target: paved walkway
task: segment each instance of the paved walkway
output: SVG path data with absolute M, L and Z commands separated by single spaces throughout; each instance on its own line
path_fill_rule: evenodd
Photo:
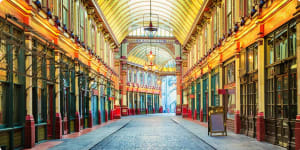
M 192 150 L 211 150 L 215 149 L 222 150 L 280 150 L 284 148 L 264 142 L 259 142 L 252 138 L 242 135 L 235 134 L 231 132 L 228 132 L 228 136 L 222 136 L 212 137 L 207 135 L 207 127 L 200 125 L 194 121 L 184 119 L 180 116 L 176 116 L 173 114 L 151 114 L 149 115 L 140 115 L 125 117 L 87 133 L 78 137 L 59 140 L 55 140 L 61 143 L 51 148 L 51 150 L 86 150 L 90 149 L 94 150 L 101 149 L 115 150 L 150 149 L 170 149 L 175 150 L 179 149 Z
M 160 116 L 155 114 L 153 115 L 146 115 L 134 117 L 129 117 L 133 119 L 125 126 L 121 129 L 102 141 L 94 147 L 93 146 L 92 150 L 99 150 L 97 149 L 106 150 L 158 150 L 179 150 L 183 149 L 188 150 L 214 150 L 214 148 L 204 142 L 199 138 L 177 124 L 173 121 L 170 116 Z
M 121 119 L 123 120 L 116 121 L 112 123 L 97 129 L 89 133 L 83 135 L 76 138 L 66 139 L 62 139 L 64 142 L 49 149 L 52 150 L 87 150 L 91 148 L 95 145 L 100 142 L 107 137 L 115 132 L 116 132 L 125 126 L 130 120 L 131 119 Z
M 266 142 L 259 142 L 254 138 L 248 137 L 244 135 L 234 133 L 229 131 L 227 136 L 208 136 L 207 131 L 207 127 L 204 127 L 198 124 L 188 120 L 184 119 L 180 116 L 175 116 L 177 117 L 172 117 L 173 120 L 184 128 L 185 128 L 190 131 L 198 137 L 204 140 L 204 141 L 208 143 L 219 150 L 284 150 L 286 149 Z

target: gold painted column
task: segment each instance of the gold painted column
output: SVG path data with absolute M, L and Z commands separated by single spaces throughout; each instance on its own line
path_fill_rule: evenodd
M 32 100 L 33 96 L 32 89 L 32 77 L 33 73 L 32 68 L 32 35 L 30 34 L 26 34 L 26 39 L 25 41 L 26 47 L 28 50 L 26 53 L 25 67 L 26 71 L 26 79 L 25 77 L 26 83 L 26 110 L 27 112 L 25 120 L 25 137 L 26 137 L 24 145 L 25 148 L 30 148 L 34 147 L 35 143 L 35 124 L 32 109 Z M 53 125 L 53 121 L 51 117 L 49 120 L 50 120 L 51 125 Z
M 88 127 L 91 128 L 92 128 L 93 124 L 93 120 L 92 111 L 91 112 L 92 108 L 92 101 L 91 103 L 92 99 L 92 93 L 93 92 L 88 92 L 88 99 L 89 97 L 88 102 L 88 111 L 89 109 L 88 116 Z M 92 84 L 93 82 L 89 80 L 88 82 L 89 90 L 90 91 L 92 90 Z M 92 75 L 93 76 L 91 72 L 91 68 L 89 71 L 89 79 L 92 79 Z
M 223 65 L 221 62 L 219 65 L 219 89 L 223 89 L 224 87 L 223 88 L 224 84 L 223 77 L 224 72 Z M 224 96 L 223 95 L 219 95 L 220 104 L 219 102 L 220 106 L 223 106 L 223 102 Z
M 203 98 L 204 94 L 203 89 L 203 80 L 201 75 L 200 80 L 200 94 L 201 92 L 200 99 L 200 121 L 203 122 L 203 100 L 204 102 Z
M 234 122 L 234 131 L 237 135 L 238 133 L 239 135 L 241 126 L 240 113 L 240 70 L 239 72 L 240 64 L 240 56 L 239 52 L 237 52 L 235 58 L 235 76 L 236 74 L 235 79 L 236 85 L 235 98 L 236 104 L 235 108 L 236 106 L 234 117 L 235 115 Z
M 127 74 L 126 70 L 122 70 L 124 68 L 121 68 L 121 77 L 120 76 L 121 80 L 121 85 L 120 83 L 121 87 L 120 85 L 122 91 L 121 94 L 121 115 L 123 116 L 127 116 L 128 114 L 127 98 Z M 123 67 L 124 67 L 125 64 L 120 65 Z M 124 63 L 122 60 L 121 63 Z
M 257 40 L 258 44 L 258 90 L 258 98 L 257 103 L 258 111 L 256 123 L 256 133 L 257 137 L 256 137 L 258 141 L 263 141 L 265 137 L 265 125 L 264 121 L 265 103 L 265 57 L 264 52 L 265 54 L 264 45 L 264 38 L 260 38 Z
M 211 70 L 209 67 L 208 71 L 209 69 L 208 78 L 208 93 L 209 103 L 209 107 L 212 106 L 212 102 L 211 93 Z
M 80 108 L 79 101 L 80 98 L 79 93 L 80 92 L 79 85 L 79 73 L 80 71 L 79 64 L 76 60 L 75 65 L 75 102 L 76 106 L 74 107 L 76 107 L 75 118 L 75 132 L 79 132 L 80 130 L 80 119 L 79 106 Z
M 56 80 L 55 89 L 55 96 L 56 94 L 55 101 L 55 110 L 56 114 L 55 121 L 55 133 L 54 131 L 55 137 L 53 138 L 60 139 L 62 138 L 62 122 L 60 110 L 60 67 L 62 66 L 59 66 L 61 58 L 61 54 L 60 50 L 55 50 L 55 60 L 56 64 L 55 69 L 55 76 Z

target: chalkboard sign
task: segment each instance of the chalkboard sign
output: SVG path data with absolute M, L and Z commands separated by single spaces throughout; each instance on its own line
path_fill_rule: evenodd
M 222 107 L 209 107 L 209 111 L 208 126 L 208 135 L 213 136 L 213 134 L 222 133 L 217 135 L 219 136 L 222 135 L 222 136 L 226 135 L 227 137 L 227 132 L 226 128 L 225 117 L 224 108 Z

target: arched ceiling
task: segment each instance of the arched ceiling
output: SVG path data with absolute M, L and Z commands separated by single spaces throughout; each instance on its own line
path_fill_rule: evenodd
M 164 45 L 152 43 L 151 45 L 148 43 L 144 43 L 146 44 L 141 44 L 137 46 L 130 51 L 128 55 L 128 61 L 137 64 L 144 65 L 147 61 L 147 53 L 148 55 L 151 49 L 152 51 L 152 53 L 156 55 L 154 62 L 158 67 L 160 69 L 165 66 L 165 64 L 169 62 L 170 60 L 174 60 L 174 54 Z
M 189 32 L 199 11 L 204 0 L 151 0 L 152 10 L 152 14 L 159 15 L 159 26 L 165 26 L 172 29 L 174 35 L 180 43 L 183 43 Z M 100 7 L 108 23 L 119 43 L 130 33 L 129 29 L 131 26 L 142 25 L 144 15 L 150 15 L 150 0 L 97 0 L 98 4 Z

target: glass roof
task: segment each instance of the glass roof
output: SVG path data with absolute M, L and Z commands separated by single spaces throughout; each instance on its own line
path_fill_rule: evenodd
M 156 43 L 152 43 L 150 47 L 150 44 L 148 43 L 144 44 L 141 44 L 130 51 L 128 57 L 128 61 L 137 64 L 144 65 L 147 61 L 147 55 L 152 49 L 152 53 L 156 55 L 154 62 L 158 67 L 160 69 L 164 67 L 170 60 L 174 60 L 174 56 L 173 55 L 165 45 L 158 44 Z
M 129 33 L 129 36 L 138 37 L 146 37 L 146 34 L 143 27 L 137 27 L 139 28 L 134 27 L 136 28 L 131 27 L 131 28 L 128 29 L 132 32 Z M 167 29 L 159 28 L 156 34 L 155 33 L 155 37 L 174 37 L 174 35 L 172 33 L 172 29 Z
M 177 39 L 181 43 L 183 43 L 189 32 L 193 24 L 198 12 L 202 5 L 204 0 L 151 0 L 152 10 L 152 15 L 158 15 L 159 20 L 158 23 L 160 28 L 164 26 L 172 29 L 172 33 Z M 129 29 L 131 26 L 138 25 L 142 25 L 144 16 L 150 14 L 150 0 L 97 0 L 98 3 L 106 19 L 117 39 L 121 43 L 124 38 L 131 32 Z

